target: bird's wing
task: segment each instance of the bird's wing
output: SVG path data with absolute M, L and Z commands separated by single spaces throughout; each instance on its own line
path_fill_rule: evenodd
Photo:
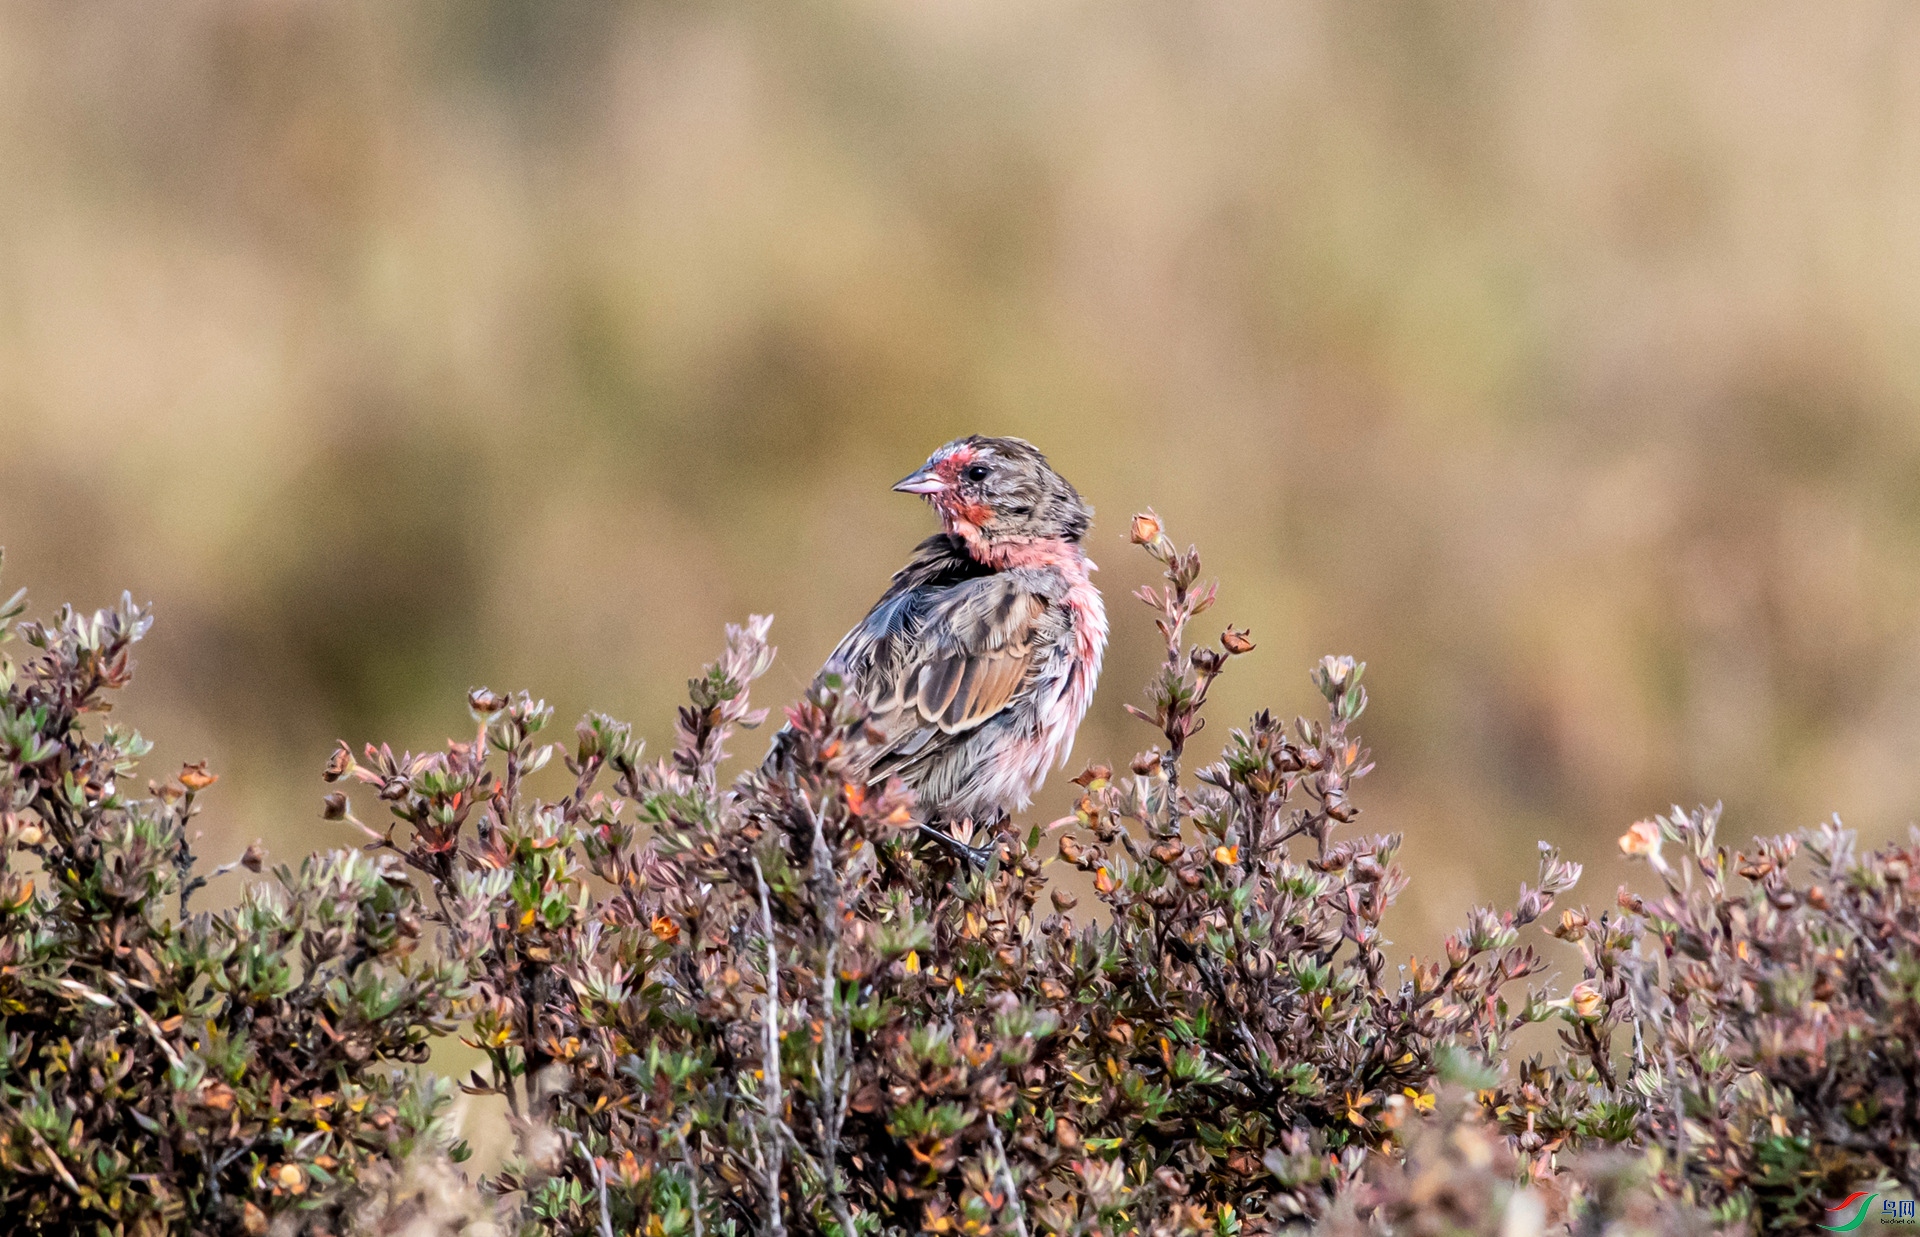
M 1036 639 L 1050 603 L 1030 582 L 1010 572 L 908 588 L 888 595 L 845 639 L 827 663 L 826 673 L 839 673 L 867 700 L 874 726 L 886 737 L 880 768 L 896 769 L 939 744 L 939 738 L 969 731 L 1008 707 L 1027 678 L 1040 644 Z
M 1035 647 L 1035 629 L 1048 608 L 1046 600 L 1007 576 L 993 576 L 955 586 L 930 606 L 917 638 L 905 649 L 889 711 L 915 712 L 921 722 L 950 735 L 971 729 L 1005 708 L 1027 677 Z

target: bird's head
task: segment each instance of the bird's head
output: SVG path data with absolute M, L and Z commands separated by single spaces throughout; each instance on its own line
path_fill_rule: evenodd
M 1051 468 L 1042 454 L 1029 443 L 1017 438 L 973 436 L 951 442 L 934 453 L 925 465 L 894 486 L 895 490 L 924 496 L 937 511 L 947 532 L 961 536 L 977 558 L 995 547 L 1013 543 L 1052 540 L 1078 543 L 1090 526 L 1092 511 L 1071 484 Z

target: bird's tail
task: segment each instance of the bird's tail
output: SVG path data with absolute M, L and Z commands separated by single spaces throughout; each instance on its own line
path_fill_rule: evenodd
M 761 764 L 760 771 L 763 775 L 775 778 L 792 767 L 794 735 L 792 725 L 783 725 L 773 736 L 768 751 Z

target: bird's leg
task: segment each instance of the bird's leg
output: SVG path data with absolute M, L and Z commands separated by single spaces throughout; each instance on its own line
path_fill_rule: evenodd
M 919 827 L 922 834 L 941 843 L 974 868 L 984 868 L 991 861 L 997 848 L 997 836 L 985 846 L 973 846 L 929 823 L 921 823 Z M 1004 812 L 998 820 L 1005 821 Z

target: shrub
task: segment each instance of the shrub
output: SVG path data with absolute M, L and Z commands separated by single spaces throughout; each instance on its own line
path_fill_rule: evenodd
M 1804 1226 L 1827 1199 L 1838 1200 L 1858 1187 L 1920 1194 L 1920 838 L 1861 857 L 1838 821 L 1791 836 L 1757 840 L 1751 855 L 1734 852 L 1716 842 L 1719 809 L 1669 815 L 1635 824 L 1621 840 L 1622 850 L 1653 867 L 1666 891 L 1651 901 L 1621 890 L 1621 916 L 1564 920 L 1558 933 L 1580 946 L 1585 971 L 1570 1000 L 1567 1054 L 1555 1072 L 1535 1061 L 1519 1072 L 1524 1085 L 1504 1091 L 1506 1126 L 1517 1133 L 1524 1115 L 1532 1139 L 1549 1140 L 1564 1130 L 1605 1125 L 1611 1137 L 1661 1149 L 1682 1196 L 1708 1205 L 1723 1222 L 1755 1220 L 1768 1229 Z M 1630 1030 L 1628 1051 L 1605 1054 L 1621 1026 Z M 1811 860 L 1801 878 L 1793 874 L 1802 851 Z
M 1121 772 L 1089 766 L 1073 814 L 1050 824 L 959 832 L 989 855 L 981 867 L 921 838 L 909 793 L 852 776 L 868 738 L 861 702 L 831 682 L 787 711 L 779 761 L 723 781 L 727 743 L 765 718 L 750 689 L 773 662 L 765 618 L 728 631 L 726 652 L 693 681 L 668 754 L 649 760 L 628 725 L 590 714 L 565 745 L 546 739 L 552 710 L 526 694 L 471 693 L 472 732 L 435 753 L 336 750 L 323 814 L 364 831 L 367 845 L 276 870 L 227 913 L 188 913 L 198 877 L 187 830 L 211 775 L 197 765 L 138 799 L 123 793 L 146 743 L 103 717 L 148 617 L 133 607 L 18 627 L 34 655 L 1 665 L 0 1208 L 26 1231 L 443 1231 L 708 1237 L 721 1234 L 1254 1234 L 1321 1224 L 1329 1231 L 1697 1231 L 1804 1225 L 1849 1188 L 1916 1187 L 1917 853 L 1911 846 L 1856 859 L 1838 826 L 1729 855 L 1708 812 L 1636 824 L 1622 844 L 1667 884 L 1663 899 L 1551 914 L 1580 873 L 1543 844 L 1539 879 L 1507 909 L 1477 908 L 1434 959 L 1389 969 L 1379 924 L 1405 883 L 1394 836 L 1347 836 L 1370 759 L 1355 729 L 1367 705 L 1361 663 L 1329 656 L 1313 670 L 1325 719 L 1252 718 L 1208 765 L 1187 760 L 1210 687 L 1253 643 L 1243 629 L 1188 643 L 1215 590 L 1147 513 L 1132 530 L 1165 579 L 1144 591 L 1167 649 L 1138 714 L 1158 737 Z M 505 1104 L 516 1140 L 508 1163 L 469 1186 L 439 1118 L 451 1087 L 418 1067 L 437 1040 L 456 1033 L 483 1062 L 458 1085 Z M 1547 931 L 1578 950 L 1581 978 L 1561 996 L 1541 984 Z M 1558 1027 L 1554 1051 L 1519 1059 L 1513 1043 L 1531 1023 Z M 1079 909 L 1054 864 L 1090 877 L 1094 910 Z
M 788 713 L 784 763 L 722 787 L 716 771 L 733 728 L 758 722 L 748 686 L 771 662 L 764 619 L 729 631 L 728 652 L 693 683 L 670 756 L 647 763 L 626 727 L 597 716 L 582 722 L 567 762 L 575 783 L 554 802 L 530 796 L 526 778 L 557 754 L 541 740 L 550 713 L 529 697 L 474 693 L 475 736 L 432 755 L 338 752 L 328 776 L 361 782 L 389 806 L 396 832 L 367 831 L 429 881 L 451 953 L 476 981 L 470 1040 L 491 1062 L 464 1084 L 471 1093 L 501 1095 L 542 1155 L 517 1162 L 498 1180 L 556 1232 L 628 1231 L 646 1221 L 668 1234 L 758 1230 L 1090 1233 L 1119 1227 L 1252 1232 L 1320 1214 L 1381 1134 L 1391 1098 L 1428 1106 L 1438 1050 L 1457 1041 L 1498 1052 L 1513 1028 L 1545 1013 L 1536 999 L 1509 1010 L 1500 993 L 1542 966 L 1515 938 L 1578 874 L 1547 851 L 1540 885 L 1504 915 L 1484 910 L 1449 945 L 1449 961 L 1390 981 L 1380 947 L 1379 919 L 1403 884 L 1393 836 L 1332 843 L 1334 830 L 1357 815 L 1349 791 L 1371 766 L 1351 727 L 1366 707 L 1361 665 L 1328 657 L 1315 672 L 1329 718 L 1286 728 L 1262 713 L 1186 786 L 1181 759 L 1212 681 L 1252 642 L 1230 627 L 1217 645 L 1185 646 L 1184 630 L 1212 601 L 1194 552 L 1178 553 L 1149 522 L 1140 540 L 1165 565 L 1166 587 L 1146 595 L 1167 638 L 1167 656 L 1143 710 L 1166 744 L 1133 760 L 1131 776 L 1089 768 L 1076 816 L 999 839 L 982 870 L 918 843 L 911 803 L 900 789 L 849 779 L 868 740 L 860 702 L 830 686 Z M 1076 925 L 1071 894 L 1044 879 L 1053 856 L 1090 874 L 1105 914 Z M 329 811 L 357 821 L 339 794 Z
M 118 609 L 16 626 L 31 655 L 0 662 L 0 961 L 0 1208 L 13 1232 L 266 1231 L 271 1213 L 321 1207 L 368 1162 L 406 1156 L 429 1130 L 450 1088 L 411 1069 L 455 1025 L 465 974 L 427 941 L 430 912 L 398 862 L 353 850 L 310 858 L 253 885 L 235 910 L 191 913 L 190 898 L 207 880 L 196 875 L 189 830 L 199 795 L 217 779 L 200 764 L 136 797 L 129 792 L 146 740 L 109 720 L 108 693 L 129 681 L 131 649 L 151 620 L 127 599 Z M 0 611 L 0 638 L 23 611 L 18 593 Z M 237 863 L 261 870 L 257 847 Z

